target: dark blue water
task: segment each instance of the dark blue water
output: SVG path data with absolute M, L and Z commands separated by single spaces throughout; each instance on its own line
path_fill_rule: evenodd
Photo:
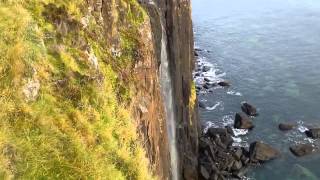
M 233 123 L 234 114 L 240 110 L 241 101 L 247 101 L 258 107 L 260 116 L 254 119 L 255 129 L 241 137 L 242 142 L 238 143 L 244 146 L 255 140 L 261 140 L 281 150 L 282 154 L 280 158 L 253 170 L 249 175 L 252 179 L 264 180 L 301 179 L 295 175 L 297 166 L 302 167 L 305 172 L 312 173 L 320 180 L 320 156 L 316 154 L 300 158 L 294 157 L 289 151 L 289 145 L 311 142 L 317 147 L 320 143 L 307 138 L 302 132 L 308 126 L 320 126 L 320 0 L 193 0 L 193 16 L 196 46 L 210 51 L 200 51 L 201 58 L 212 67 L 212 71 L 206 74 L 213 79 L 227 79 L 233 84 L 230 89 L 216 88 L 210 93 L 201 92 L 198 98 L 209 106 L 217 105 L 209 110 L 202 109 L 200 113 L 203 125 L 222 126 Z M 299 128 L 286 133 L 278 131 L 279 122 L 288 122 L 297 123 Z

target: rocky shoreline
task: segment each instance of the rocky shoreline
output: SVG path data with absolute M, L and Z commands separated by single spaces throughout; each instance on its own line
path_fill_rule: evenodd
M 259 114 L 256 108 L 247 102 L 243 102 L 240 107 L 241 111 L 235 114 L 233 127 L 228 126 L 219 128 L 213 127 L 208 128 L 206 132 L 204 132 L 199 141 L 199 179 L 210 180 L 241 179 L 245 176 L 249 168 L 253 166 L 257 166 L 282 156 L 280 151 L 261 141 L 256 141 L 250 144 L 249 148 L 234 145 L 234 129 L 253 130 L 255 126 L 253 120 Z M 206 73 L 212 71 L 212 67 L 209 65 L 201 61 L 200 54 L 203 51 L 210 52 L 208 51 L 197 48 L 194 54 L 196 59 L 196 66 L 194 74 L 193 74 L 196 85 L 197 94 L 202 93 L 212 93 L 215 87 L 220 86 L 226 89 L 232 85 L 229 81 L 218 78 L 211 78 L 206 76 Z M 299 144 L 288 147 L 292 154 L 298 157 L 309 155 L 318 151 L 316 147 L 312 144 L 306 143 L 308 144 Z M 320 128 L 312 128 L 305 131 L 305 136 L 314 139 L 320 139 Z M 279 130 L 284 132 L 289 131 L 297 127 L 297 124 L 285 123 L 283 122 L 278 125 Z M 203 102 L 199 100 L 199 108 L 208 109 L 207 105 Z

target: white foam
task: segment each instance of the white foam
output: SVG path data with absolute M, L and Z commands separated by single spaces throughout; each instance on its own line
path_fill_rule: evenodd
M 298 130 L 302 133 L 303 133 L 308 130 L 310 130 L 305 126 L 303 121 L 298 121 Z
M 211 107 L 206 107 L 206 110 L 211 110 L 209 111 L 214 110 L 222 104 L 222 102 L 220 101 L 218 102 L 214 105 Z
M 239 136 L 243 136 L 247 134 L 248 134 L 249 131 L 246 129 L 233 129 L 234 134 L 237 138 Z
M 228 90 L 227 93 L 227 94 L 232 95 L 238 96 L 242 96 L 243 95 L 239 92 L 236 92 L 232 90 Z

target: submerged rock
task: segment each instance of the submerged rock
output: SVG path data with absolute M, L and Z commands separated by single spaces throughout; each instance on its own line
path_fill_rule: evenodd
M 205 103 L 200 101 L 198 104 L 200 108 L 201 108 L 205 109 L 206 107 Z
M 319 180 L 319 178 L 313 173 L 308 169 L 298 164 L 294 164 L 291 172 L 288 178 L 286 179 L 289 180 Z
M 291 145 L 290 150 L 294 155 L 299 157 L 311 154 L 312 153 L 314 148 L 313 147 L 311 144 L 301 144 L 299 145 L 292 146 Z
M 241 112 L 240 113 L 236 113 L 235 118 L 234 124 L 234 128 L 241 129 L 250 129 L 254 128 L 253 122 L 252 121 L 245 113 Z
M 313 128 L 315 129 L 310 129 L 306 131 L 305 130 L 305 134 L 309 137 L 314 138 L 312 139 L 316 139 L 320 138 L 320 128 Z
M 295 126 L 295 124 L 287 123 L 280 123 L 279 125 L 279 129 L 282 131 L 287 131 L 292 130 Z
M 248 115 L 251 116 L 256 116 L 258 115 L 257 110 L 254 106 L 246 102 L 243 102 L 241 106 L 242 111 Z
M 223 87 L 227 87 L 231 86 L 231 83 L 227 81 L 221 81 L 217 83 L 219 84 L 218 85 L 222 86 Z
M 250 144 L 250 160 L 253 162 L 263 162 L 271 160 L 277 158 L 279 155 L 280 157 L 280 152 L 276 149 L 267 144 L 266 144 L 262 142 L 257 141 L 255 142 Z

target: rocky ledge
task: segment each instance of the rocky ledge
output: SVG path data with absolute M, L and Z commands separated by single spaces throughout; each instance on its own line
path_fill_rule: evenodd
M 199 179 L 210 180 L 238 179 L 240 179 L 245 175 L 247 171 L 249 166 L 255 166 L 273 159 L 281 155 L 279 151 L 264 143 L 259 141 L 253 142 L 248 149 L 241 147 L 232 146 L 233 142 L 233 130 L 229 127 L 224 128 L 211 128 L 200 138 L 199 147 L 199 154 L 200 152 L 199 163 L 200 163 L 199 170 L 200 175 Z

